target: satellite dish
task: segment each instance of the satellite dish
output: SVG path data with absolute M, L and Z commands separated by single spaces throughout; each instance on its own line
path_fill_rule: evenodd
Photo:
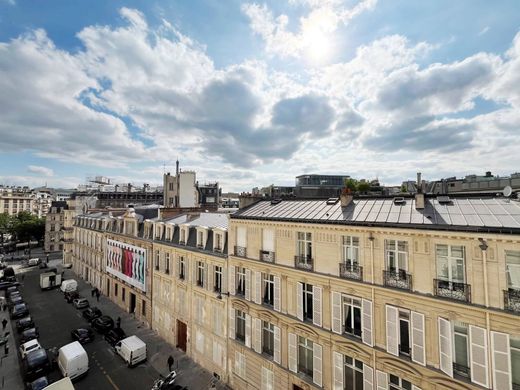
M 512 187 L 510 186 L 506 186 L 503 190 L 502 192 L 505 198 L 506 197 L 510 197 L 512 194 Z

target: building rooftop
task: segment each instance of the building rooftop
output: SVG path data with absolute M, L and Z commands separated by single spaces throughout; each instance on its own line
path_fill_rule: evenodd
M 211 228 L 218 228 L 226 230 L 228 229 L 228 213 L 211 213 L 207 213 L 193 214 L 183 214 L 170 219 L 163 221 L 169 223 L 173 223 L 178 225 L 187 224 L 188 226 L 197 227 L 197 226 Z
M 249 219 L 354 225 L 398 227 L 407 228 L 454 230 L 509 233 L 514 234 L 520 234 L 520 202 L 503 198 L 483 198 L 479 197 L 451 198 L 446 199 L 427 197 L 425 201 L 425 209 L 415 209 L 415 198 L 404 198 L 402 203 L 396 202 L 391 198 L 366 198 L 354 199 L 347 207 L 342 207 L 339 201 L 333 204 L 324 200 L 283 200 L 278 202 L 260 201 L 231 215 L 235 219 Z

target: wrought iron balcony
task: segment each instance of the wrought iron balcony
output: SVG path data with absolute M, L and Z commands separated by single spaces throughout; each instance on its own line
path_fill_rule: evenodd
M 517 312 L 515 313 L 520 313 L 520 289 L 515 289 L 511 288 L 507 290 L 504 290 L 504 309 L 508 311 Z
M 260 252 L 259 257 L 261 261 L 270 263 L 274 263 L 275 261 L 275 252 L 260 250 Z
M 383 270 L 383 280 L 385 286 L 390 287 L 408 290 L 412 290 L 412 275 L 407 273 L 402 270 Z
M 434 279 L 434 292 L 435 296 L 466 302 L 471 302 L 471 286 L 467 284 L 460 282 L 455 282 L 437 279 Z
M 295 257 L 295 268 L 297 268 L 309 271 L 313 271 L 313 258 L 305 256 L 301 256 L 297 255 Z
M 339 264 L 339 276 L 342 278 L 358 280 L 363 280 L 363 267 L 358 265 L 357 263 L 344 263 L 344 262 Z
M 245 247 L 239 246 L 235 246 L 234 248 L 234 252 L 235 256 L 242 257 L 247 257 L 247 248 Z
M 464 377 L 470 377 L 470 368 L 460 364 L 454 362 L 453 365 L 453 371 L 457 374 Z

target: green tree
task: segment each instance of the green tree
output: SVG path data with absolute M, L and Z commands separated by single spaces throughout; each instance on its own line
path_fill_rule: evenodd
M 4 242 L 4 235 L 8 234 L 11 230 L 12 220 L 11 216 L 8 214 L 4 212 L 4 213 L 0 214 L 0 243 L 3 244 Z
M 403 184 L 401 187 L 400 191 L 404 193 L 407 192 L 406 186 Z
M 369 183 L 365 181 L 363 182 L 359 182 L 357 186 L 357 190 L 360 192 L 365 192 L 369 191 L 371 187 Z
M 345 180 L 345 187 L 351 191 L 351 192 L 355 192 L 357 191 L 358 181 L 355 179 L 349 178 Z
M 17 241 L 26 241 L 35 240 L 39 241 L 43 239 L 45 231 L 45 221 L 43 218 L 39 218 L 25 211 L 19 213 L 13 218 L 10 231 L 15 236 Z

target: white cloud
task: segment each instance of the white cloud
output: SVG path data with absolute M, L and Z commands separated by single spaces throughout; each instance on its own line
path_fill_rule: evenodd
M 485 26 L 478 34 L 478 36 L 481 36 L 487 33 L 490 29 L 490 27 L 489 26 Z
M 54 171 L 50 168 L 45 167 L 41 166 L 29 165 L 27 168 L 28 171 L 34 173 L 38 174 L 42 176 L 50 177 L 54 176 Z

